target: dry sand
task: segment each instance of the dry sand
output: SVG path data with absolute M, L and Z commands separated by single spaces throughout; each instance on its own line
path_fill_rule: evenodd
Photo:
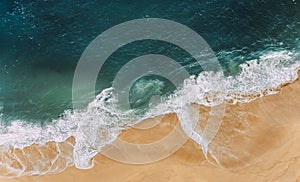
M 181 147 L 176 153 L 165 159 L 154 163 L 143 165 L 136 165 L 120 163 L 98 154 L 95 158 L 95 164 L 93 168 L 88 170 L 79 170 L 74 167 L 70 167 L 59 174 L 50 174 L 39 176 L 28 176 L 11 179 L 0 179 L 1 182 L 11 181 L 46 182 L 80 181 L 89 182 L 96 181 L 107 182 L 121 181 L 123 182 L 152 181 L 167 182 L 165 181 L 180 182 L 185 181 L 194 182 L 210 181 L 208 182 L 245 181 L 276 181 L 289 182 L 300 181 L 300 81 L 299 79 L 293 83 L 284 85 L 278 94 L 266 96 L 255 100 L 247 104 L 227 105 L 223 123 L 218 133 L 212 142 L 210 148 L 212 152 L 217 158 L 220 164 L 215 166 L 216 162 L 210 163 L 203 154 L 198 144 L 190 140 Z M 177 122 L 177 117 L 171 114 L 163 117 L 161 122 L 153 128 L 147 130 L 135 129 L 130 129 L 123 132 L 119 137 L 120 139 L 134 143 L 150 143 L 162 138 L 172 131 L 173 127 Z M 201 116 L 202 124 L 206 121 L 210 108 L 198 107 Z M 154 121 L 149 120 L 144 122 L 149 124 Z

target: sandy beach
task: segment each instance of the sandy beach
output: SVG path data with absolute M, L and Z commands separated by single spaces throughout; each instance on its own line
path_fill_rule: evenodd
M 0 0 L 0 7 L 0 163 L 0 182 L 189 182 L 300 182 L 300 13 L 300 0 L 279 1 L 263 0 L 246 1 L 222 0 L 189 1 L 175 0 L 153 1 L 118 1 L 30 0 Z
M 232 105 L 227 103 L 223 123 L 219 131 L 209 147 L 211 151 L 219 161 L 218 166 L 209 154 L 210 163 L 203 154 L 199 145 L 190 139 L 176 152 L 169 157 L 158 162 L 142 165 L 124 164 L 108 158 L 99 153 L 95 158 L 95 164 L 93 168 L 86 170 L 81 170 L 74 167 L 70 167 L 58 174 L 48 174 L 40 176 L 35 175 L 16 178 L 4 179 L 0 179 L 1 182 L 16 181 L 28 182 L 73 181 L 77 182 L 82 181 L 90 182 L 97 181 L 121 182 L 154 181 L 171 182 L 193 181 L 197 182 L 240 181 L 300 181 L 300 111 L 300 81 L 299 79 L 292 83 L 283 85 L 278 94 L 265 96 L 249 103 Z M 170 114 L 160 118 L 161 122 L 151 129 L 144 130 L 133 128 L 122 132 L 119 139 L 133 143 L 150 143 L 166 136 L 178 122 L 176 115 Z M 201 121 L 207 119 L 210 108 L 197 106 L 201 115 Z M 44 153 L 48 153 L 51 159 L 51 153 L 50 148 L 56 148 L 54 144 L 49 143 L 48 148 Z M 34 154 L 33 146 L 26 148 L 27 153 Z M 64 148 L 65 152 L 71 152 L 72 148 L 59 144 Z M 151 119 L 143 122 L 146 123 L 151 123 Z M 70 143 L 75 142 L 70 139 Z M 59 167 L 60 163 L 55 164 Z M 55 154 L 55 150 L 51 151 Z M 39 158 L 37 154 L 36 159 Z

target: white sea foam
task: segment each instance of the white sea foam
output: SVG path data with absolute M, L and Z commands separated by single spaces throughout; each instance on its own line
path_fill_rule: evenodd
M 231 76 L 224 78 L 222 73 L 204 72 L 197 76 L 193 76 L 185 80 L 183 87 L 174 94 L 165 99 L 162 103 L 151 109 L 142 116 L 136 116 L 132 110 L 124 112 L 115 107 L 117 101 L 112 93 L 112 88 L 107 89 L 97 96 L 95 100 L 89 104 L 85 110 L 66 111 L 61 117 L 50 124 L 42 128 L 34 125 L 26 124 L 22 121 L 15 121 L 9 126 L 0 125 L 0 144 L 2 147 L 2 154 L 0 164 L 0 172 L 7 171 L 0 175 L 5 176 L 9 175 L 14 176 L 51 173 L 63 170 L 66 166 L 74 164 L 78 168 L 86 169 L 93 166 L 92 158 L 101 151 L 106 144 L 113 142 L 121 131 L 143 119 L 171 113 L 177 113 L 184 131 L 194 140 L 202 146 L 204 152 L 207 152 L 207 138 L 202 136 L 203 133 L 195 132 L 191 130 L 192 122 L 189 118 L 190 112 L 188 107 L 193 103 L 209 106 L 213 106 L 218 105 L 225 100 L 232 103 L 243 102 L 249 102 L 258 97 L 268 94 L 275 94 L 278 90 L 281 84 L 294 81 L 297 77 L 297 71 L 300 65 L 300 62 L 294 59 L 293 53 L 286 51 L 281 51 L 277 52 L 272 52 L 262 55 L 259 59 L 248 61 L 247 63 L 240 65 L 241 73 L 236 76 Z M 76 143 L 69 143 L 73 152 L 67 154 L 60 150 L 56 156 L 51 158 L 44 157 L 38 160 L 41 163 L 31 161 L 34 168 L 30 169 L 25 166 L 24 162 L 32 157 L 30 152 L 23 151 L 23 160 L 19 159 L 21 154 L 10 155 L 11 150 L 23 149 L 33 144 L 44 145 L 50 141 L 58 143 L 63 142 L 73 136 Z M 61 161 L 67 165 L 61 165 L 55 168 L 53 166 L 57 161 Z M 52 161 L 47 167 L 47 159 Z M 40 152 L 41 156 L 45 153 Z M 56 149 L 60 149 L 59 145 Z

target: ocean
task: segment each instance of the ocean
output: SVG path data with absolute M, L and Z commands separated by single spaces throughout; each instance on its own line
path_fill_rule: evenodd
M 276 94 L 280 85 L 294 81 L 297 77 L 297 71 L 300 65 L 300 3 L 295 0 L 281 1 L 262 0 L 258 1 L 210 0 L 201 2 L 172 0 L 160 1 L 97 1 L 45 0 L 41 1 L 19 0 L 14 1 L 2 0 L 0 4 L 0 65 L 0 144 L 5 152 L 11 148 L 20 149 L 36 144 L 43 145 L 48 142 L 63 142 L 72 136 L 77 141 L 69 144 L 74 148 L 62 167 L 48 171 L 46 163 L 37 165 L 31 170 L 16 167 L 11 162 L 15 157 L 1 158 L 1 171 L 7 171 L 0 176 L 15 176 L 59 172 L 67 166 L 75 164 L 77 168 L 86 169 L 92 167 L 91 159 L 108 143 L 114 142 L 121 131 L 142 120 L 170 113 L 177 113 L 183 128 L 193 140 L 202 145 L 204 151 L 208 150 L 209 139 L 204 136 L 193 135 L 191 114 L 188 106 L 194 103 L 206 106 L 216 106 L 223 102 L 237 103 L 250 101 L 269 94 Z M 78 67 L 78 63 L 86 49 L 96 37 L 107 30 L 122 23 L 138 19 L 142 20 L 161 19 L 179 23 L 194 31 L 204 39 L 216 57 L 220 68 L 217 72 L 209 72 L 198 63 L 196 58 L 183 48 L 166 41 L 147 39 L 134 41 L 121 46 L 108 57 L 98 74 L 93 92 L 85 93 L 84 100 L 74 100 L 74 74 Z M 146 55 L 163 55 L 177 61 L 179 68 L 173 69 L 172 64 L 156 65 L 165 68 L 163 71 L 151 72 L 131 80 L 127 97 L 130 108 L 119 105 L 118 94 L 123 94 L 114 83 L 119 73 L 137 73 L 141 67 L 125 67 L 132 60 Z M 177 85 L 163 76 L 173 77 L 171 72 L 179 73 L 183 68 L 189 76 Z M 83 103 L 80 108 L 74 107 L 78 101 Z M 129 30 L 122 32 L 124 37 L 129 34 Z M 176 38 L 184 35 L 176 33 Z M 158 76 L 158 72 L 167 73 Z M 170 35 L 175 32 L 164 32 Z M 44 161 L 50 160 L 45 157 Z

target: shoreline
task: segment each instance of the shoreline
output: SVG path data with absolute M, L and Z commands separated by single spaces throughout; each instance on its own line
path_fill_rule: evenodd
M 300 138 L 300 80 L 298 76 L 298 79 L 292 83 L 283 84 L 279 93 L 258 98 L 248 103 L 239 103 L 235 105 L 227 104 L 223 122 L 218 133 L 210 145 L 210 151 L 218 161 L 221 166 L 211 164 L 203 154 L 199 145 L 190 139 L 176 152 L 169 157 L 158 162 L 144 165 L 138 165 L 126 164 L 114 161 L 100 154 L 95 157 L 95 164 L 93 168 L 86 170 L 76 169 L 74 166 L 70 167 L 58 174 L 49 174 L 38 176 L 25 176 L 9 179 L 1 178 L 0 182 L 13 181 L 63 181 L 67 180 L 78 181 L 150 181 L 158 180 L 163 181 L 233 181 L 237 179 L 244 181 L 293 181 L 300 180 L 300 146 L 297 142 Z M 177 118 L 172 114 L 162 117 L 162 122 L 148 130 L 139 130 L 134 128 L 122 132 L 119 136 L 120 139 L 136 143 L 149 143 L 163 137 L 171 131 L 173 126 L 177 123 Z M 203 116 L 201 120 L 206 121 L 209 109 L 198 107 L 199 111 Z M 209 155 L 209 159 L 212 159 L 212 155 Z M 73 142 L 71 138 L 69 142 Z

